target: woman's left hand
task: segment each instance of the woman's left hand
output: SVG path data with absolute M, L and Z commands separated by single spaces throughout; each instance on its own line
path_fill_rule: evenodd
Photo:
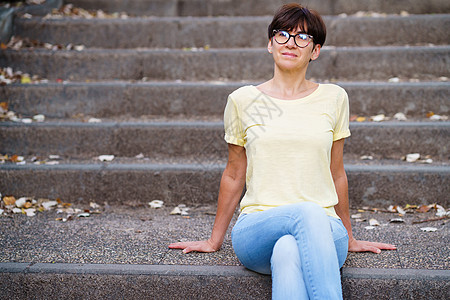
M 383 243 L 364 241 L 357 240 L 353 238 L 353 239 L 349 241 L 349 252 L 373 252 L 378 254 L 381 253 L 381 250 L 395 250 L 397 249 L 395 245 Z

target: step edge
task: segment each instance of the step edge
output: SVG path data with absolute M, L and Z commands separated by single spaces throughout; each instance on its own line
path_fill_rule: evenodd
M 78 121 L 58 121 L 37 122 L 28 124 L 10 121 L 0 122 L 0 128 L 22 127 L 25 128 L 57 128 L 61 127 L 72 128 L 116 128 L 164 128 L 168 127 L 211 128 L 223 128 L 223 121 L 177 120 L 171 120 L 163 121 L 159 120 L 137 121 L 106 121 L 99 123 L 93 123 Z M 390 128 L 395 127 L 399 127 L 403 128 L 408 127 L 413 128 L 417 127 L 422 128 L 450 128 L 450 121 L 426 121 L 401 121 L 369 122 L 350 122 L 350 129 L 355 128 L 370 128 L 374 127 L 381 128 L 386 127 Z
M 166 171 L 220 171 L 224 169 L 227 164 L 219 163 L 215 164 L 199 163 L 196 164 L 192 163 L 183 164 L 177 163 L 172 164 L 162 163 L 161 164 L 153 163 L 91 163 L 87 164 L 69 164 L 47 165 L 40 165 L 28 164 L 24 165 L 8 164 L 0 165 L 0 171 L 51 171 L 123 171 L 127 172 L 134 171 L 153 171 L 157 172 Z M 440 165 L 436 166 L 420 165 L 367 165 L 345 164 L 346 171 L 350 173 L 368 173 L 375 172 L 398 173 L 414 173 L 418 172 L 427 173 L 450 174 L 450 166 L 444 166 Z
M 246 16 L 241 15 L 231 16 L 233 15 L 197 16 L 150 16 L 130 16 L 126 19 L 116 18 L 93 18 L 89 19 L 85 18 L 63 17 L 59 18 L 51 18 L 44 19 L 43 17 L 35 16 L 29 19 L 23 18 L 18 18 L 15 22 L 26 24 L 39 24 L 45 22 L 50 24 L 54 23 L 59 24 L 68 22 L 69 23 L 81 24 L 114 23 L 120 24 L 131 23 L 133 24 L 142 23 L 163 21 L 170 22 L 177 21 L 181 22 L 192 21 L 197 21 L 208 23 L 216 21 L 248 22 L 257 21 L 265 21 L 270 22 L 274 16 L 270 15 Z M 445 13 L 429 14 L 411 14 L 404 16 L 392 13 L 381 16 L 383 17 L 365 16 L 358 16 L 353 14 L 342 17 L 338 15 L 323 15 L 322 17 L 325 21 L 354 20 L 360 21 L 373 20 L 382 22 L 388 20 L 422 20 L 424 21 L 435 20 L 443 18 L 450 18 L 450 14 Z
M 0 273 L 53 274 L 86 274 L 109 275 L 147 275 L 170 276 L 211 276 L 220 277 L 224 276 L 243 277 L 268 277 L 268 275 L 263 275 L 249 270 L 242 266 L 223 266 L 211 265 L 205 266 L 183 265 L 147 265 L 125 264 L 106 264 L 40 263 L 0 263 Z M 450 280 L 450 270 L 409 269 L 398 269 L 388 268 L 384 269 L 372 268 L 351 268 L 342 268 L 342 279 L 382 279 L 413 280 L 417 281 L 424 280 L 433 280 L 446 281 Z
M 162 54 L 173 53 L 178 54 L 180 53 L 192 55 L 199 55 L 207 53 L 219 54 L 228 53 L 233 53 L 242 54 L 243 52 L 248 53 L 267 54 L 267 49 L 262 47 L 248 48 L 211 48 L 207 50 L 197 51 L 193 51 L 174 48 L 121 48 L 117 49 L 103 48 L 87 48 L 81 51 L 65 50 L 59 50 L 55 51 L 42 48 L 36 48 L 30 49 L 26 48 L 17 50 L 13 49 L 6 49 L 1 52 L 5 54 L 12 53 L 31 53 L 36 55 L 43 54 L 52 56 L 72 54 L 77 55 L 89 55 L 101 54 L 105 55 L 116 54 Z M 382 52 L 397 51 L 402 53 L 405 52 L 419 51 L 425 53 L 435 51 L 441 51 L 445 50 L 450 51 L 450 45 L 414 46 L 406 45 L 404 46 L 325 46 L 320 50 L 323 52 L 340 52 L 344 53 L 351 52 Z
M 42 83 L 20 84 L 22 83 L 12 83 L 2 87 L 4 89 L 11 89 L 24 88 L 29 89 L 47 87 L 52 88 L 59 87 L 63 88 L 70 87 L 110 87 L 110 86 L 127 88 L 132 87 L 187 87 L 218 87 L 218 86 L 227 88 L 234 87 L 239 87 L 247 85 L 254 85 L 260 83 L 257 81 L 219 81 L 215 80 L 207 81 L 187 81 L 177 82 L 172 80 L 160 81 L 138 82 L 134 82 L 122 80 L 105 80 L 101 81 L 89 82 L 74 81 L 70 81 L 63 83 L 52 82 Z M 321 84 L 333 84 L 347 88 L 425 88 L 429 87 L 444 88 L 450 88 L 450 82 L 440 81 L 403 82 L 394 83 L 388 82 L 354 81 L 347 81 L 327 82 L 317 81 Z

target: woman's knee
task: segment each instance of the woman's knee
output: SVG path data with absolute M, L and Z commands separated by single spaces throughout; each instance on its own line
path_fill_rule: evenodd
M 272 269 L 275 267 L 279 267 L 284 265 L 288 265 L 289 267 L 293 267 L 298 268 L 300 265 L 300 260 L 299 251 L 296 239 L 291 235 L 285 235 L 278 239 L 274 246 L 273 251 L 271 258 L 271 263 Z

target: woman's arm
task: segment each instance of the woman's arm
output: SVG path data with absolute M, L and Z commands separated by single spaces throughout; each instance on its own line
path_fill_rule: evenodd
M 349 211 L 348 188 L 348 183 L 343 161 L 343 152 L 345 139 L 341 139 L 334 142 L 331 151 L 331 163 L 330 167 L 334 182 L 339 201 L 335 207 L 335 211 L 341 219 L 349 235 L 349 251 L 354 252 L 363 252 L 368 251 L 376 253 L 380 253 L 382 249 L 387 250 L 395 250 L 396 246 L 389 244 L 357 240 L 353 237 Z
M 211 236 L 208 240 L 202 241 L 171 243 L 168 248 L 177 249 L 182 249 L 185 254 L 192 251 L 205 252 L 213 252 L 219 250 L 222 244 L 231 219 L 239 202 L 243 189 L 245 183 L 247 162 L 245 148 L 237 145 L 228 144 L 228 161 L 221 179 L 218 200 L 217 210 Z

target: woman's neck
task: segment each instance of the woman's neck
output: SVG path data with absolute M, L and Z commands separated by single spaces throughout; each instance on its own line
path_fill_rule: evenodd
M 283 99 L 295 99 L 300 98 L 309 94 L 313 90 L 317 87 L 317 84 L 306 79 L 305 76 L 306 70 L 303 72 L 284 72 L 275 68 L 274 77 L 270 80 L 257 87 L 265 93 L 272 96 Z

